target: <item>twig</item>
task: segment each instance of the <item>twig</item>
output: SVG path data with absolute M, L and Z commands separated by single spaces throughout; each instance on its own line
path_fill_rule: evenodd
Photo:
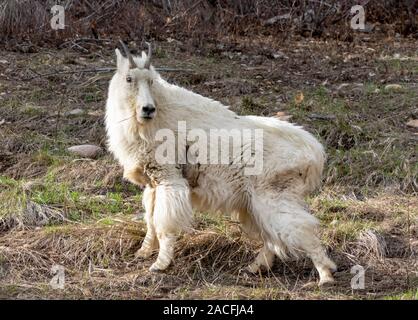
M 203 0 L 199 0 L 190 7 L 180 14 L 175 15 L 171 20 L 170 23 L 168 23 L 165 26 L 165 27 L 169 25 L 173 22 L 178 19 L 178 18 L 183 17 L 189 12 L 194 9 L 203 2 Z
M 335 120 L 336 118 L 336 116 L 334 115 L 324 115 L 312 113 L 308 115 L 308 118 L 318 120 Z
M 79 38 L 71 40 L 70 40 L 63 43 L 58 47 L 61 48 L 62 48 L 69 44 L 72 44 L 80 42 L 110 42 L 113 40 L 109 39 L 104 39 L 86 38 Z
M 111 72 L 116 70 L 116 68 L 97 68 L 93 69 L 82 69 L 78 70 L 64 71 L 52 72 L 44 74 L 39 74 L 30 78 L 24 79 L 26 81 L 32 80 L 39 77 L 46 77 L 54 75 L 69 74 L 81 73 L 98 72 L 96 73 L 105 72 Z
M 72 45 L 70 49 L 74 48 L 72 47 L 77 47 L 81 49 L 81 51 L 85 52 L 83 53 L 87 53 L 90 51 L 88 50 L 75 42 L 72 42 L 73 45 Z

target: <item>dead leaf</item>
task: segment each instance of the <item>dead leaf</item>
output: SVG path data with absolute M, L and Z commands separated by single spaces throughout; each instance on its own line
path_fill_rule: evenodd
M 295 102 L 298 106 L 299 105 L 304 101 L 304 96 L 303 92 L 301 92 L 297 94 L 295 98 Z

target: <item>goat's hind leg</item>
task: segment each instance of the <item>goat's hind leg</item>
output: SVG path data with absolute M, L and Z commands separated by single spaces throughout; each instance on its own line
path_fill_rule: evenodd
M 258 227 L 253 218 L 247 209 L 243 209 L 237 210 L 231 214 L 238 219 L 240 223 L 242 231 L 251 239 L 258 242 L 261 238 L 259 227 Z M 274 251 L 269 249 L 265 243 L 263 247 L 259 252 L 254 261 L 245 269 L 252 273 L 264 272 L 270 270 L 273 265 L 275 255 Z
M 145 209 L 145 219 L 147 227 L 147 231 L 141 247 L 135 254 L 135 257 L 140 258 L 147 258 L 151 256 L 156 249 L 158 249 L 158 241 L 153 220 L 153 215 L 155 203 L 155 189 L 148 186 L 144 191 L 143 196 L 143 205 Z
M 316 219 L 307 212 L 306 212 L 301 215 L 292 215 L 284 216 L 286 229 L 282 231 L 281 238 L 290 250 L 297 254 L 300 252 L 306 254 L 312 261 L 319 274 L 319 285 L 321 286 L 325 284 L 335 282 L 332 273 L 337 270 L 335 263 L 329 259 L 316 233 Z
M 283 195 L 277 199 L 267 199 L 254 203 L 255 208 L 264 214 L 259 214 L 266 238 L 267 246 L 276 252 L 277 256 L 285 258 L 289 252 L 296 257 L 302 252 L 312 259 L 313 263 L 319 274 L 320 280 L 318 285 L 323 285 L 334 281 L 332 274 L 336 269 L 335 263 L 329 259 L 317 235 L 317 229 L 318 223 L 317 219 L 308 212 L 302 202 L 298 200 L 292 195 Z

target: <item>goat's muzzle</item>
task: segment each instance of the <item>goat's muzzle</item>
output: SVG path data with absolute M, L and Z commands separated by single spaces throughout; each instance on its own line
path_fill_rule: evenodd
M 152 104 L 148 104 L 137 109 L 140 109 L 138 110 L 137 111 L 137 120 L 139 121 L 144 120 L 148 120 L 153 119 L 156 113 L 156 110 L 154 105 Z

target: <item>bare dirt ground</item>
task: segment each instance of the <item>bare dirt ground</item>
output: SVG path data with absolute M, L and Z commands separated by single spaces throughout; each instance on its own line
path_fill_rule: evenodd
M 154 274 L 147 271 L 154 258 L 145 261 L 135 260 L 134 255 L 144 237 L 144 224 L 141 219 L 141 190 L 122 180 L 120 168 L 107 152 L 94 160 L 77 158 L 66 150 L 73 145 L 88 143 L 106 148 L 103 120 L 107 86 L 112 73 L 69 73 L 74 70 L 114 67 L 113 44 L 81 41 L 79 47 L 56 49 L 16 47 L 16 51 L 0 51 L 0 298 L 73 298 L 152 299 L 156 298 L 353 299 L 416 299 L 418 294 L 417 173 L 417 131 L 406 123 L 418 118 L 418 66 L 417 41 L 401 38 L 371 38 L 364 34 L 350 42 L 324 41 L 293 37 L 283 42 L 268 37 L 227 39 L 194 47 L 192 42 L 165 41 L 156 43 L 154 66 L 184 69 L 176 72 L 161 72 L 167 79 L 194 91 L 221 101 L 240 114 L 278 115 L 303 126 L 318 137 L 327 148 L 328 159 L 323 188 L 309 199 L 313 212 L 322 222 L 322 238 L 338 267 L 335 286 L 319 289 L 315 284 L 318 278 L 309 260 L 279 262 L 266 274 L 250 275 L 242 271 L 254 257 L 260 244 L 249 242 L 240 231 L 238 224 L 227 217 L 210 216 L 204 213 L 197 214 L 195 232 L 183 236 L 178 243 L 175 262 L 166 273 Z M 365 288 L 357 290 L 351 288 L 351 267 L 361 265 L 365 270 Z M 63 289 L 53 289 L 50 284 L 54 264 L 64 266 L 65 281 Z

